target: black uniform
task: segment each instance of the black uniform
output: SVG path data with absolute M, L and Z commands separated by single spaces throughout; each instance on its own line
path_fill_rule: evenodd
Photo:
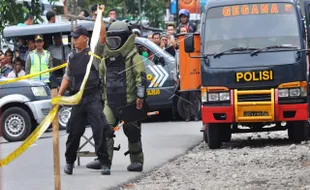
M 84 92 L 83 96 L 79 104 L 73 106 L 71 114 L 70 123 L 70 129 L 68 139 L 66 143 L 67 149 L 65 155 L 67 164 L 73 164 L 76 159 L 81 137 L 84 133 L 87 120 L 90 125 L 91 125 L 93 133 L 93 137 L 95 142 L 95 151 L 102 165 L 110 166 L 110 161 L 108 157 L 106 142 L 104 135 L 105 131 L 110 129 L 108 124 L 102 111 L 103 110 L 101 93 L 99 83 L 99 73 L 95 66 L 92 65 L 90 73 Z M 69 55 L 68 69 L 67 70 L 66 75 L 69 75 L 70 81 L 70 87 L 73 93 L 77 93 L 79 90 L 83 80 L 90 57 L 87 53 L 91 50 L 88 48 L 79 53 L 74 52 Z

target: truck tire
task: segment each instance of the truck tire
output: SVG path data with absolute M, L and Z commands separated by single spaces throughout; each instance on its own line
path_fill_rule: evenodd
M 22 108 L 18 107 L 12 107 L 5 110 L 2 115 L 2 130 L 4 139 L 5 139 L 10 142 L 21 141 L 25 140 L 30 134 L 32 130 L 32 128 L 31 117 L 27 111 Z
M 308 121 L 296 121 L 292 122 L 288 122 L 287 124 L 288 128 L 288 133 L 289 139 L 297 143 L 300 143 L 302 141 L 307 141 L 308 139 L 308 135 L 309 125 Z
M 58 113 L 59 128 L 63 130 L 67 128 L 67 125 L 69 120 L 71 116 L 71 113 L 72 107 L 64 106 L 60 106 Z
M 220 124 L 208 124 L 207 130 L 204 131 L 207 131 L 207 137 L 208 147 L 211 149 L 217 149 L 221 147 L 221 142 L 222 144 L 220 133 L 220 126 L 221 128 Z
M 223 124 L 223 126 L 220 126 L 220 131 L 221 141 L 224 142 L 229 142 L 231 139 L 232 134 L 231 129 L 231 124 Z

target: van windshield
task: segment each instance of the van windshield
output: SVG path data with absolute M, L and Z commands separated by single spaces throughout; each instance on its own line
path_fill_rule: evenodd
M 211 8 L 207 12 L 205 30 L 205 43 L 204 54 L 212 54 L 224 51 L 231 48 L 240 47 L 260 48 L 273 45 L 294 46 L 300 49 L 300 37 L 297 17 L 295 8 L 292 4 L 284 3 L 266 3 L 262 4 L 253 4 L 237 5 L 222 7 Z

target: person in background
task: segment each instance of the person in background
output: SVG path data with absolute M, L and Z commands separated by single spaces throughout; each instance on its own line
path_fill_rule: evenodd
M 6 77 L 7 77 L 9 73 L 13 70 L 13 51 L 9 49 L 5 52 L 5 60 L 3 61 L 5 64 L 1 69 L 1 74 L 5 76 Z
M 90 15 L 88 11 L 86 10 L 82 10 L 78 16 L 87 17 L 91 16 Z
M 35 38 L 35 43 L 36 49 L 30 52 L 27 58 L 26 57 L 25 70 L 26 74 L 31 74 L 46 70 L 53 67 L 52 59 L 51 55 L 49 51 L 43 49 L 44 43 L 43 36 L 41 35 L 36 35 Z M 48 72 L 32 78 L 34 80 L 39 80 L 43 82 L 47 83 L 52 92 L 51 92 L 54 97 L 57 92 L 57 84 L 55 76 L 51 73 L 48 73 Z
M 3 75 L 2 70 L 6 64 L 6 60 L 5 55 L 1 55 L 0 58 L 0 76 L 2 76 Z
M 180 27 L 180 34 L 188 33 L 188 28 L 184 26 L 182 27 Z
M 153 37 L 152 36 L 154 35 L 150 34 L 147 36 L 147 39 L 151 40 L 152 41 L 153 41 Z
M 116 9 L 111 9 L 108 13 L 108 17 L 113 20 L 116 20 L 117 16 L 117 14 Z
M 49 24 L 57 22 L 56 21 L 56 14 L 52 11 L 48 11 L 46 14 L 46 18 Z
M 160 33 L 156 32 L 155 33 L 154 32 L 152 36 L 152 40 L 156 45 L 160 46 L 161 44 Z
M 24 70 L 22 69 L 23 61 L 21 58 L 17 57 L 15 59 L 14 70 L 13 70 L 8 74 L 7 78 L 17 78 L 25 75 L 26 74 Z
M 34 20 L 34 18 L 31 14 L 27 14 L 25 18 L 24 23 L 20 23 L 16 26 L 21 26 L 32 25 Z
M 18 41 L 15 48 L 16 53 L 16 57 L 20 57 L 23 61 L 24 63 L 26 58 L 26 56 L 25 58 L 26 53 L 28 50 L 27 42 L 25 38 L 21 37 L 18 37 L 17 40 Z
M 168 47 L 168 41 L 167 34 L 162 34 L 160 37 L 160 48 L 164 49 Z
M 171 36 L 175 34 L 176 33 L 175 26 L 174 24 L 168 24 L 166 28 L 167 32 L 168 35 Z
M 188 32 L 191 33 L 192 33 L 196 32 L 197 28 L 196 24 L 190 21 L 190 12 L 186 9 L 181 9 L 179 12 L 180 25 L 179 26 L 177 29 L 177 33 L 180 33 L 180 28 L 184 26 L 188 28 Z
M 55 67 L 67 62 L 67 58 L 71 50 L 68 46 L 63 45 L 61 35 L 59 34 L 55 34 L 53 37 L 54 44 L 49 47 L 48 50 L 51 54 L 53 61 L 53 66 Z M 61 80 L 64 74 L 64 70 L 63 69 L 59 69 L 59 70 L 53 72 L 53 73 L 57 79 L 61 79 L 56 81 L 60 86 Z
M 91 15 L 88 17 L 91 18 L 96 19 L 97 13 L 97 5 L 93 5 L 91 8 Z
M 34 49 L 36 48 L 35 45 L 34 39 L 30 38 L 27 40 L 28 51 L 27 49 L 27 52 L 25 54 L 25 60 L 28 56 L 30 51 L 36 50 Z M 23 64 L 24 69 L 25 68 L 25 64 Z

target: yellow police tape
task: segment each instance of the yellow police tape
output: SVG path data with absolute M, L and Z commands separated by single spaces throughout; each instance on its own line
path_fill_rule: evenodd
M 67 66 L 67 63 L 63 63 L 63 64 L 56 67 L 54 67 L 50 69 L 45 70 L 40 72 L 31 74 L 16 78 L 6 80 L 2 81 L 0 81 L 0 85 L 2 85 L 16 82 L 22 80 L 32 78 L 39 75 L 49 72 L 53 72 L 53 71 L 61 69 Z
M 88 63 L 85 75 L 79 91 L 78 93 L 72 96 L 66 97 L 53 97 L 52 102 L 53 108 L 42 122 L 20 146 L 6 157 L 0 160 L 0 167 L 7 165 L 14 160 L 29 148 L 47 129 L 53 121 L 55 116 L 58 111 L 59 105 L 75 105 L 79 103 L 83 95 L 83 94 L 87 80 L 88 79 L 95 54 L 90 53 L 90 59 Z M 98 42 L 101 29 L 102 10 L 98 9 L 97 12 L 97 16 L 94 27 L 91 42 L 91 52 L 94 52 L 97 42 Z M 4 81 L 0 81 L 0 85 L 6 84 L 33 77 L 48 72 L 50 72 L 66 67 L 67 64 L 63 64 L 59 66 L 51 69 L 50 69 L 37 73 L 17 78 Z M 100 57 L 96 55 L 96 57 Z

